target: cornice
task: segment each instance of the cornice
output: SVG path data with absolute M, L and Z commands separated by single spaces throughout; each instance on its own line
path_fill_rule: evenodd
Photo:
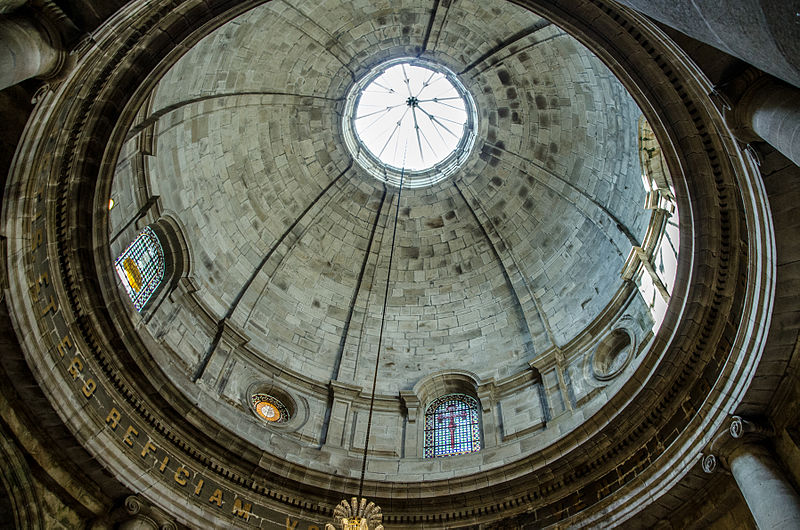
M 118 150 L 141 102 L 168 65 L 204 34 L 258 2 L 247 2 L 229 10 L 226 2 L 164 1 L 131 3 L 101 29 L 61 87 L 41 99 L 12 175 L 13 181 L 4 201 L 3 229 L 9 239 L 10 301 L 17 315 L 17 328 L 35 330 L 22 344 L 39 384 L 64 404 L 61 418 L 101 463 L 128 485 L 186 523 L 247 525 L 274 510 L 316 522 L 329 517 L 339 497 L 354 490 L 355 481 L 305 469 L 253 448 L 191 408 L 193 398 L 154 384 L 126 349 L 140 345 L 117 297 L 112 282 L 100 272 L 108 265 L 107 226 L 101 211 Z M 555 438 L 544 450 L 502 466 L 449 480 L 407 484 L 367 482 L 365 492 L 384 508 L 386 523 L 399 527 L 424 523 L 433 527 L 468 524 L 516 515 L 520 523 L 550 524 L 561 520 L 595 524 L 621 521 L 653 498 L 642 484 L 665 484 L 681 475 L 680 465 L 696 459 L 704 437 L 726 418 L 747 386 L 763 344 L 761 318 L 770 298 L 769 241 L 753 227 L 770 226 L 758 204 L 746 203 L 741 194 L 760 195 L 736 146 L 712 134 L 723 126 L 721 117 L 710 111 L 705 82 L 670 45 L 667 38 L 639 16 L 600 0 L 576 3 L 569 12 L 543 1 L 519 2 L 563 26 L 604 59 L 638 101 L 660 138 L 677 188 L 683 242 L 676 291 L 663 328 L 654 339 L 653 354 L 603 407 L 567 436 Z M 108 404 L 94 410 L 86 394 L 65 369 L 71 355 L 82 355 L 85 379 L 91 375 L 121 416 L 134 422 L 157 446 L 172 455 L 168 476 L 144 465 L 138 454 L 125 448 L 123 434 L 109 429 Z M 196 497 L 179 482 L 184 465 L 240 498 L 257 504 L 250 519 L 209 507 L 208 492 Z M 50 312 L 47 298 L 31 298 L 30 286 L 37 283 L 44 266 L 51 274 L 44 296 L 52 295 L 59 308 Z M 73 206 L 82 192 L 94 195 L 94 211 L 83 212 Z M 72 336 L 70 354 L 60 358 L 63 333 Z M 44 141 L 57 147 L 48 155 Z

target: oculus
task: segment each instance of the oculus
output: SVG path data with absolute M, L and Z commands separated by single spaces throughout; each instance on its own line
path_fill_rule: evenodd
M 351 87 L 345 102 L 343 129 L 345 143 L 354 159 L 371 175 L 394 186 L 399 186 L 402 178 L 404 186 L 411 188 L 428 186 L 445 179 L 461 166 L 471 152 L 475 140 L 477 114 L 472 97 L 454 73 L 440 64 L 416 58 L 400 58 L 383 63 L 372 69 Z

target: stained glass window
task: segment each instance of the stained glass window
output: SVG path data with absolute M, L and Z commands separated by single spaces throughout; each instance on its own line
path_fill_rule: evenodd
M 268 394 L 260 393 L 256 393 L 251 396 L 251 403 L 257 415 L 261 418 L 269 422 L 278 423 L 283 423 L 289 421 L 289 413 L 286 407 L 276 398 Z
M 133 303 L 136 310 L 141 311 L 157 288 L 164 277 L 165 265 L 163 250 L 158 238 L 151 228 L 146 227 L 115 261 L 115 269 Z
M 451 394 L 436 399 L 428 408 L 425 415 L 425 433 L 424 458 L 430 458 L 463 454 L 477 451 L 481 449 L 481 434 L 478 401 L 473 397 L 462 394 Z

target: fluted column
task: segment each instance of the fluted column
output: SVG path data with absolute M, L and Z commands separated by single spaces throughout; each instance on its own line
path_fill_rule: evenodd
M 730 471 L 759 529 L 800 529 L 800 497 L 782 471 L 780 466 L 765 443 L 771 431 L 735 415 L 728 428 L 717 436 L 711 444 L 709 451 L 702 460 L 703 469 L 708 473 L 716 472 L 718 460 Z
M 48 77 L 57 74 L 65 62 L 66 54 L 60 47 L 55 32 L 48 32 L 44 26 L 28 17 L 15 15 L 7 16 L 0 15 L 0 90 L 7 88 L 27 79 L 38 77 Z

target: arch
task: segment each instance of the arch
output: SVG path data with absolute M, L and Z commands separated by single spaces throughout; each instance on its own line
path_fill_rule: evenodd
M 188 276 L 191 264 L 191 250 L 185 237 L 183 228 L 177 218 L 169 214 L 162 214 L 157 221 L 149 226 L 159 238 L 163 247 L 165 266 L 165 277 L 159 290 L 159 294 L 162 289 L 168 293 L 176 287 L 180 278 Z
M 418 398 L 420 403 L 424 405 L 429 404 L 439 397 L 448 394 L 466 394 L 475 397 L 478 395 L 478 388 L 480 384 L 480 380 L 476 374 L 465 370 L 444 370 L 432 374 L 422 379 L 414 385 L 412 392 Z

